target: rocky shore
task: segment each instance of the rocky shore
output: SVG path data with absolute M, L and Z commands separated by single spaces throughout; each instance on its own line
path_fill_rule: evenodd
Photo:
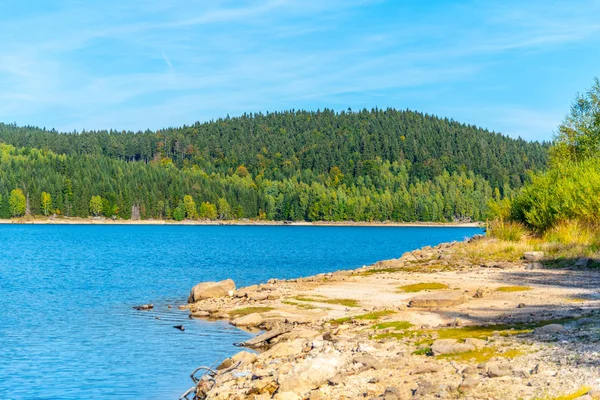
M 215 367 L 195 372 L 197 382 L 188 397 L 202 399 L 386 399 L 587 399 L 600 398 L 600 272 L 586 268 L 586 260 L 577 260 L 571 269 L 551 269 L 543 266 L 548 255 L 539 251 L 524 252 L 519 260 L 485 259 L 476 255 L 494 245 L 494 239 L 476 238 L 469 241 L 423 248 L 403 255 L 398 259 L 384 261 L 352 271 L 343 271 L 290 280 L 271 280 L 267 283 L 236 289 L 233 281 L 203 283 L 193 288 L 185 307 L 193 318 L 228 319 L 233 325 L 257 332 L 257 336 L 240 346 L 246 348 Z

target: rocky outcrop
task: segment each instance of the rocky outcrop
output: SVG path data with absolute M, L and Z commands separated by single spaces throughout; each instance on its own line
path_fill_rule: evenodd
M 235 284 L 233 280 L 229 279 L 223 281 L 215 282 L 204 282 L 200 283 L 193 287 L 188 298 L 188 303 L 193 303 L 201 300 L 213 298 L 217 298 L 229 296 L 232 296 L 235 290 Z

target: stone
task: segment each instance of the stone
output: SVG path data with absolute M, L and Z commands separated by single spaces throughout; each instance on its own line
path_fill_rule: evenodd
M 237 326 L 254 327 L 261 324 L 263 321 L 263 319 L 261 315 L 257 313 L 252 313 L 247 315 L 237 318 L 230 322 L 232 325 Z
M 188 303 L 193 303 L 202 300 L 212 298 L 219 298 L 223 297 L 232 296 L 235 290 L 235 285 L 234 280 L 228 279 L 218 282 L 204 282 L 200 283 L 193 287 L 188 298 Z
M 374 357 L 372 355 L 364 354 L 365 355 L 361 355 L 354 357 L 353 362 L 362 364 L 368 368 L 377 369 L 381 366 L 378 360 Z
M 484 289 L 480 288 L 478 288 L 473 296 L 473 298 L 483 298 L 485 294 L 485 293 Z
M 460 384 L 459 387 L 462 390 L 469 390 L 473 389 L 477 387 L 481 381 L 481 379 L 479 375 L 472 374 L 467 376 L 466 376 Z
M 194 318 L 202 318 L 207 317 L 211 314 L 210 313 L 206 311 L 199 310 L 191 313 L 191 317 Z
M 442 291 L 440 292 L 433 292 L 413 297 L 408 300 L 408 307 L 419 308 L 427 308 L 450 307 L 462 304 L 466 301 L 465 297 L 461 291 Z
M 590 263 L 590 259 L 588 258 L 580 258 L 576 261 L 575 266 L 578 267 L 587 267 L 589 264 Z
M 291 372 L 286 376 L 279 379 L 280 388 L 281 392 L 291 391 L 300 394 L 305 394 L 312 390 L 317 388 L 324 384 L 338 374 L 347 362 L 346 358 L 340 354 L 322 354 L 313 359 L 306 359 L 296 362 Z
M 493 378 L 511 375 L 512 371 L 509 363 L 505 361 L 493 361 L 487 363 L 485 367 L 486 372 L 489 378 Z
M 291 391 L 286 391 L 284 392 L 280 392 L 276 393 L 273 399 L 278 400 L 302 400 L 302 397 L 296 393 Z
M 487 344 L 488 343 L 484 340 L 475 338 L 469 338 L 465 339 L 465 344 L 474 346 L 477 350 L 484 348 Z
M 544 269 L 544 265 L 540 262 L 532 262 L 528 264 L 527 265 L 525 268 L 527 270 L 539 270 Z
M 411 375 L 418 375 L 426 373 L 433 373 L 438 372 L 441 368 L 439 365 L 431 363 L 424 363 L 420 364 L 417 364 L 413 367 L 411 371 Z
M 150 310 L 154 308 L 153 304 L 143 304 L 145 305 L 135 306 L 133 307 L 134 309 L 139 310 Z
M 307 340 L 302 339 L 295 339 L 297 340 L 283 342 L 276 344 L 263 355 L 273 358 L 283 358 L 302 353 Z
M 386 388 L 382 396 L 383 400 L 399 400 L 402 398 L 399 389 L 391 386 Z
M 563 332 L 565 329 L 563 325 L 557 324 L 550 324 L 535 329 L 534 332 L 536 334 L 553 334 Z
M 526 304 L 524 303 L 519 303 L 517 306 L 518 309 L 525 308 L 526 308 Z
M 437 385 L 431 382 L 419 382 L 417 388 L 414 393 L 415 396 L 422 396 L 427 398 L 431 398 L 431 394 L 432 396 L 438 389 Z
M 253 301 L 263 301 L 268 299 L 269 294 L 266 292 L 255 292 L 257 293 L 253 293 L 249 294 L 248 298 Z
M 473 344 L 460 343 L 455 339 L 439 339 L 434 341 L 431 347 L 432 351 L 435 356 L 449 354 L 454 354 L 477 350 Z
M 530 251 L 524 253 L 523 258 L 527 261 L 529 261 L 534 262 L 543 260 L 544 256 L 544 252 L 542 251 Z
M 255 379 L 252 384 L 252 386 L 248 393 L 249 394 L 262 394 L 267 393 L 271 395 L 277 390 L 279 386 L 276 381 L 274 377 L 267 377 L 262 379 Z
M 241 362 L 240 366 L 243 366 L 248 365 L 254 363 L 257 359 L 257 355 L 253 353 L 251 353 L 247 351 L 240 351 L 230 358 L 234 362 L 232 363 L 236 363 Z

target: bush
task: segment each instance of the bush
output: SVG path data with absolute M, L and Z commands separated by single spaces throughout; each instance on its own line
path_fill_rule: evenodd
M 600 230 L 598 227 L 589 225 L 576 220 L 574 221 L 564 221 L 549 229 L 544 235 L 544 240 L 548 242 L 566 244 L 572 244 L 588 246 L 600 242 Z
M 487 223 L 486 229 L 488 236 L 502 240 L 515 242 L 520 241 L 523 236 L 527 234 L 527 229 L 523 224 L 519 222 L 499 220 L 495 220 Z
M 596 224 L 600 219 L 600 162 L 596 157 L 580 163 L 567 163 L 558 165 L 544 173 L 533 175 L 531 183 L 523 188 L 513 201 L 512 206 L 512 219 L 522 222 L 534 230 L 541 233 L 556 226 L 562 221 L 578 221 L 584 224 Z

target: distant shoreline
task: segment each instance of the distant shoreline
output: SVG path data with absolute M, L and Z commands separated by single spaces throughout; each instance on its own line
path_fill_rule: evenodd
M 238 220 L 213 221 L 205 220 L 186 220 L 182 221 L 160 220 L 114 220 L 106 218 L 72 218 L 62 217 L 60 218 L 31 218 L 9 219 L 0 219 L 0 225 L 12 225 L 10 224 L 31 225 L 176 225 L 199 226 L 223 226 L 227 225 L 236 226 L 325 226 L 384 227 L 455 227 L 466 228 L 470 227 L 474 228 L 483 227 L 483 222 L 457 223 L 415 222 L 406 223 L 394 222 L 366 222 L 344 221 L 340 222 L 322 221 L 313 222 L 301 221 L 272 221 Z

